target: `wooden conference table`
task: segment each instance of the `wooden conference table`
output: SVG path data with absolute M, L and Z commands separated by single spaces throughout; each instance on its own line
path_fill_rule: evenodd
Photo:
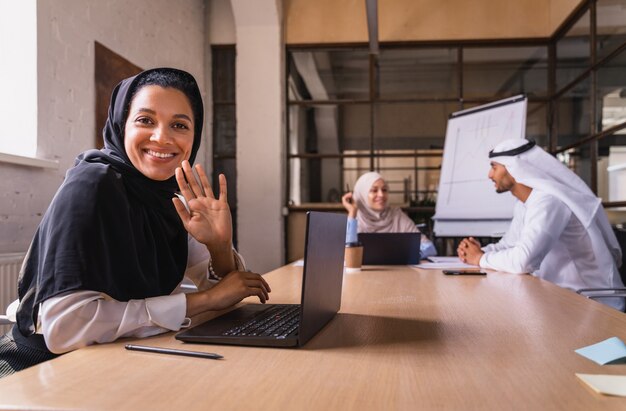
M 616 335 L 626 342 L 626 315 L 531 276 L 490 273 L 486 276 L 446 277 L 439 271 L 418 270 L 410 267 L 364 267 L 363 272 L 345 275 L 341 312 L 303 348 L 285 349 L 185 344 L 175 340 L 173 333 L 142 340 L 130 340 L 84 348 L 0 380 L 0 408 L 117 410 L 268 409 L 320 410 L 355 409 L 509 409 L 626 410 L 626 398 L 602 396 L 593 392 L 575 377 L 575 373 L 626 375 L 626 365 L 600 366 L 576 354 L 573 350 Z M 271 302 L 298 302 L 302 267 L 285 266 L 266 275 L 272 287 Z M 226 357 L 220 361 L 128 351 L 122 347 L 130 341 L 142 344 L 220 353 Z

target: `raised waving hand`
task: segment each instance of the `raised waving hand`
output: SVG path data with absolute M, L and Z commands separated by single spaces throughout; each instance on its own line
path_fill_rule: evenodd
M 220 173 L 219 180 L 220 188 L 219 197 L 215 198 L 205 171 L 201 165 L 196 165 L 195 170 L 199 178 L 195 177 L 193 170 L 188 161 L 183 161 L 182 166 L 176 169 L 176 180 L 189 209 L 188 210 L 179 198 L 173 198 L 174 205 L 187 231 L 198 241 L 206 245 L 209 250 L 231 248 L 232 240 L 232 220 L 227 198 L 227 183 L 224 175 Z

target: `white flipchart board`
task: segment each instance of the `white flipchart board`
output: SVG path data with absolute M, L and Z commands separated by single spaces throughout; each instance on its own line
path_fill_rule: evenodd
M 525 96 L 516 96 L 477 107 L 453 113 L 448 121 L 436 207 L 434 231 L 437 236 L 501 236 L 506 232 L 512 218 L 515 199 L 510 193 L 496 193 L 493 182 L 488 178 L 490 163 L 487 153 L 503 140 L 513 138 L 525 138 L 527 100 Z

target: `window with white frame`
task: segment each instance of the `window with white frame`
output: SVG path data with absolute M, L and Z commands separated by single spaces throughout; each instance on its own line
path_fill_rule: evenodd
M 28 157 L 36 157 L 37 147 L 37 0 L 21 0 L 19 1 L 0 1 L 0 54 L 2 61 L 0 68 L 0 74 L 2 78 L 2 86 L 0 92 L 0 153 L 10 154 Z

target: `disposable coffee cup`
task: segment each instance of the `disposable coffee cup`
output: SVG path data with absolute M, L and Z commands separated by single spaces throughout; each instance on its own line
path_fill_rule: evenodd
M 345 266 L 348 271 L 357 271 L 361 269 L 363 257 L 363 246 L 359 243 L 347 243 L 345 250 Z

